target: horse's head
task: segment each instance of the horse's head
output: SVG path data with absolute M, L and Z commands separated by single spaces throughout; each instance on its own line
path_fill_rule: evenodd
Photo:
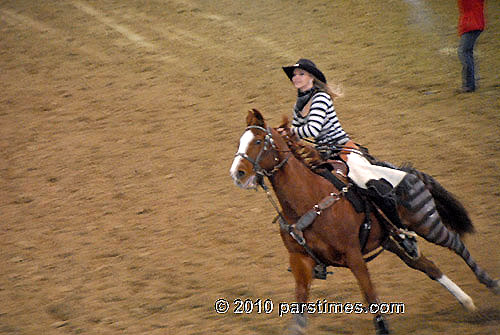
M 287 159 L 280 162 L 279 153 L 275 139 L 273 139 L 273 132 L 277 133 L 272 129 L 267 127 L 262 115 L 258 110 L 254 109 L 248 112 L 247 121 L 247 128 L 240 139 L 239 146 L 230 170 L 230 173 L 236 185 L 244 189 L 257 188 L 259 181 L 264 175 L 270 176 L 285 164 Z M 278 140 L 283 143 L 281 139 Z

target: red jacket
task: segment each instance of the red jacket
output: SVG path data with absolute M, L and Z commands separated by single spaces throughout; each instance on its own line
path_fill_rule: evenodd
M 477 30 L 484 30 L 485 26 L 484 9 L 484 0 L 458 0 L 458 6 L 460 14 L 458 25 L 458 30 L 459 36 L 467 32 Z

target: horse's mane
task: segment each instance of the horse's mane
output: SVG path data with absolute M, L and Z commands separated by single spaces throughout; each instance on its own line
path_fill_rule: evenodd
M 283 116 L 282 122 L 279 128 L 283 129 L 285 132 L 280 134 L 290 149 L 291 152 L 294 156 L 296 158 L 309 168 L 313 169 L 325 163 L 317 149 L 311 145 L 306 144 L 302 142 L 299 142 L 299 138 L 294 134 L 292 132 L 290 128 L 290 122 L 287 116 Z

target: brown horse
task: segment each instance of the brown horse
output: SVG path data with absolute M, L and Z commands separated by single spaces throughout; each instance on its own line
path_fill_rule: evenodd
M 313 172 L 291 154 L 290 148 L 276 129 L 268 128 L 261 113 L 253 109 L 247 115 L 247 127 L 240 140 L 239 147 L 230 170 L 234 182 L 240 187 L 246 189 L 257 188 L 260 178 L 266 175 L 271 183 L 282 210 L 283 226 L 292 225 L 291 228 L 307 213 L 314 209 L 319 213 L 312 224 L 301 232 L 291 229 L 282 229 L 281 236 L 288 251 L 291 270 L 295 279 L 295 287 L 297 303 L 305 308 L 297 310 L 289 330 L 291 334 L 305 334 L 308 295 L 311 283 L 314 277 L 314 269 L 319 261 L 327 265 L 349 268 L 356 278 L 366 301 L 375 315 L 374 322 L 378 334 L 389 334 L 388 328 L 383 316 L 377 309 L 372 309 L 379 301 L 368 272 L 364 255 L 373 251 L 381 246 L 397 255 L 409 266 L 425 273 L 432 279 L 437 281 L 453 294 L 464 307 L 470 310 L 475 310 L 473 300 L 445 275 L 429 260 L 421 254 L 417 257 L 411 257 L 390 237 L 387 229 L 373 212 L 369 214 L 372 224 L 371 232 L 362 247 L 359 238 L 360 228 L 364 221 L 364 214 L 356 211 L 350 201 L 346 199 L 345 190 L 339 190 L 328 180 Z M 452 249 L 464 259 L 480 281 L 496 293 L 500 291 L 498 282 L 491 279 L 475 262 L 460 239 L 458 232 L 472 230 L 472 226 L 465 228 L 457 222 L 455 229 L 452 223 L 443 219 L 446 225 L 441 221 L 439 214 L 447 212 L 442 208 L 455 208 L 454 206 L 440 203 L 437 209 L 429 188 L 433 185 L 425 184 L 412 173 L 400 183 L 406 185 L 397 193 L 401 200 L 398 208 L 403 221 L 412 230 L 429 241 Z M 300 245 L 294 237 L 303 236 L 306 242 L 306 246 Z M 318 207 L 326 202 L 328 206 Z

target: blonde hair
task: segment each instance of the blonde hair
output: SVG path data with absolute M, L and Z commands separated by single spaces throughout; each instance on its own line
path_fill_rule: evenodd
M 337 85 L 333 88 L 329 85 L 321 81 L 311 74 L 311 77 L 312 75 L 314 80 L 313 82 L 314 88 L 315 86 L 318 90 L 326 93 L 329 94 L 333 101 L 335 98 L 339 98 L 344 96 L 343 90 L 341 85 Z

